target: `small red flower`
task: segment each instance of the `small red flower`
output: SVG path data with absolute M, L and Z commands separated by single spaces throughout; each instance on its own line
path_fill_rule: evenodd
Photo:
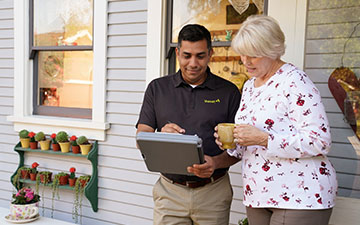
M 320 198 L 316 201 L 320 204 L 322 204 L 322 198 Z
M 321 162 L 321 166 L 325 167 L 326 165 L 326 163 L 325 162 Z
M 322 175 L 326 173 L 326 169 L 324 168 L 319 168 L 320 175 L 321 173 Z
M 77 139 L 77 138 L 74 134 L 72 137 L 71 135 L 70 141 L 76 141 Z
M 282 198 L 286 201 L 289 201 L 289 197 L 285 196 Z
M 249 185 L 246 185 L 246 190 L 250 191 L 251 190 Z
M 27 135 L 31 138 L 33 138 L 36 134 L 33 132 L 31 132 Z
M 320 196 L 320 194 L 316 193 L 315 196 L 317 198 L 321 197 Z
M 72 173 L 75 173 L 76 172 L 76 168 L 75 167 L 71 167 L 69 171 Z
M 35 162 L 32 164 L 32 168 L 36 168 L 40 165 L 36 162 Z
M 302 99 L 300 98 L 302 97 L 299 97 L 296 104 L 299 106 L 303 106 L 305 101 Z
M 53 135 L 52 133 L 50 137 L 53 139 L 57 138 L 56 137 L 56 133 L 53 133 Z
M 265 121 L 265 125 L 266 124 L 270 126 L 272 126 L 274 123 L 274 121 L 270 119 L 268 119 Z
M 265 163 L 262 167 L 262 169 L 266 172 L 271 168 Z

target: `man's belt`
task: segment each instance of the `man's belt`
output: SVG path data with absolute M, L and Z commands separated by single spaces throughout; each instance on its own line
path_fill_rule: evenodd
M 227 172 L 224 171 L 224 172 L 217 173 L 213 175 L 209 178 L 206 178 L 199 181 L 181 181 L 181 182 L 173 180 L 169 178 L 162 174 L 161 176 L 167 181 L 173 184 L 178 184 L 183 185 L 190 188 L 196 188 L 204 186 L 207 184 L 212 183 L 224 176 Z

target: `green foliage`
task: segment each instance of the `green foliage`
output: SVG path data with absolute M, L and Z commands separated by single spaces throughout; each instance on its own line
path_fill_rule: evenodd
M 17 172 L 13 178 L 12 183 L 16 188 L 16 189 L 20 189 L 20 185 L 21 171 L 24 170 L 30 170 L 30 168 L 22 167 L 20 167 L 17 171 Z
M 84 190 L 86 185 L 83 186 L 81 181 L 85 181 L 85 183 L 89 181 L 91 177 L 92 176 L 86 175 L 82 176 L 80 176 L 76 181 L 74 189 L 75 189 L 75 197 L 73 207 L 73 212 L 72 217 L 76 224 L 77 222 L 78 224 L 78 218 L 80 215 L 80 220 L 81 218 L 82 203 Z
M 38 132 L 35 136 L 35 141 L 41 141 L 45 140 L 45 134 L 42 132 Z
M 28 137 L 29 131 L 24 129 L 19 132 L 19 137 L 22 138 L 30 138 Z
M 245 218 L 240 220 L 239 220 L 238 224 L 241 225 L 249 225 L 248 220 L 249 219 Z
M 22 205 L 35 203 L 39 201 L 40 201 L 40 197 L 38 194 L 34 194 L 34 192 L 31 188 L 27 188 L 25 187 L 21 189 L 15 194 L 12 195 L 13 199 L 12 204 L 18 204 Z
M 78 145 L 80 145 L 89 144 L 88 140 L 85 136 L 81 136 L 76 140 Z
M 65 131 L 61 131 L 57 133 L 56 137 L 56 141 L 59 142 L 66 142 L 70 141 L 67 139 L 69 138 L 67 133 Z

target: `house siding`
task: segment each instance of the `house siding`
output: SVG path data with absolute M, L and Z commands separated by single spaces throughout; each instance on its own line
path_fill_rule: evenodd
M 106 140 L 99 143 L 99 209 L 97 213 L 93 212 L 88 200 L 84 197 L 82 223 L 91 225 L 130 224 L 151 225 L 153 214 L 152 188 L 159 175 L 147 170 L 139 152 L 136 148 L 135 137 L 136 130 L 134 125 L 137 121 L 146 85 L 146 53 L 148 0 L 108 0 L 107 68 L 106 119 L 112 127 L 107 131 Z M 360 2 L 353 0 L 328 1 L 324 0 L 309 0 L 307 24 L 305 60 L 305 70 L 320 90 L 331 125 L 333 143 L 330 158 L 337 171 L 339 183 L 339 196 L 360 198 L 359 166 L 360 158 L 347 138 L 355 135 L 348 125 L 343 119 L 343 115 L 332 96 L 327 86 L 328 77 L 335 68 L 339 66 L 343 45 L 355 24 L 360 21 L 359 14 Z M 14 146 L 18 141 L 17 133 L 14 132 L 13 124 L 5 119 L 13 114 L 14 42 L 13 0 L 2 0 L 0 4 L 0 206 L 8 208 L 13 188 L 9 181 L 10 177 L 18 165 L 19 156 L 14 151 Z M 91 163 L 85 159 L 65 157 L 60 160 L 51 156 L 37 153 L 31 153 L 25 155 L 25 164 L 29 165 L 36 160 L 40 165 L 40 170 L 48 169 L 55 172 L 64 171 L 74 165 L 77 169 L 77 175 L 91 174 Z M 230 168 L 230 176 L 233 188 L 233 201 L 231 207 L 230 224 L 234 225 L 245 216 L 245 208 L 242 203 L 242 189 L 241 164 L 239 163 Z M 60 190 L 61 200 L 55 199 L 54 218 L 72 222 L 72 214 L 73 192 L 68 190 Z M 360 27 L 348 44 L 344 64 L 359 75 L 359 49 Z M 51 190 L 45 187 L 43 199 L 45 204 L 45 216 L 51 217 Z M 40 188 L 41 195 L 44 189 Z
M 12 186 L 9 179 L 13 172 L 17 168 L 19 157 L 13 152 L 13 147 L 17 140 L 16 134 L 14 132 L 12 123 L 7 121 L 5 118 L 13 113 L 13 95 L 14 97 L 13 88 L 14 54 L 14 31 L 13 8 L 13 0 L 3 0 L 0 5 L 0 206 L 8 207 L 12 192 Z
M 329 157 L 336 170 L 339 184 L 338 195 L 343 197 L 360 198 L 360 156 L 347 138 L 355 135 L 348 123 L 344 122 L 344 116 L 333 97 L 327 85 L 328 79 L 334 69 L 341 66 L 341 58 L 343 54 L 344 44 L 353 30 L 355 25 L 360 22 L 360 2 L 353 0 L 340 0 L 336 1 L 318 0 L 309 0 L 308 5 L 305 60 L 305 71 L 320 90 L 330 123 L 333 143 Z M 344 57 L 344 66 L 353 70 L 359 77 L 360 71 L 359 67 L 360 63 L 360 25 L 347 44 Z

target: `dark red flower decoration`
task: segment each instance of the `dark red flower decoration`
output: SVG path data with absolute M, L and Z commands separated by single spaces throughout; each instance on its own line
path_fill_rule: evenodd
M 274 121 L 270 119 L 268 119 L 265 121 L 265 125 L 266 124 L 270 126 L 272 126 L 274 123 Z
M 74 134 L 72 137 L 71 135 L 70 141 L 76 141 L 77 139 L 77 138 Z
M 56 137 L 56 133 L 53 133 L 53 135 L 52 133 L 50 137 L 53 139 L 57 138 Z
M 69 171 L 72 173 L 75 173 L 76 172 L 76 168 L 75 167 L 71 167 Z
M 36 134 L 33 132 L 31 132 L 27 135 L 31 138 L 33 138 Z
M 36 162 L 35 162 L 32 164 L 32 168 L 36 168 L 40 165 Z

